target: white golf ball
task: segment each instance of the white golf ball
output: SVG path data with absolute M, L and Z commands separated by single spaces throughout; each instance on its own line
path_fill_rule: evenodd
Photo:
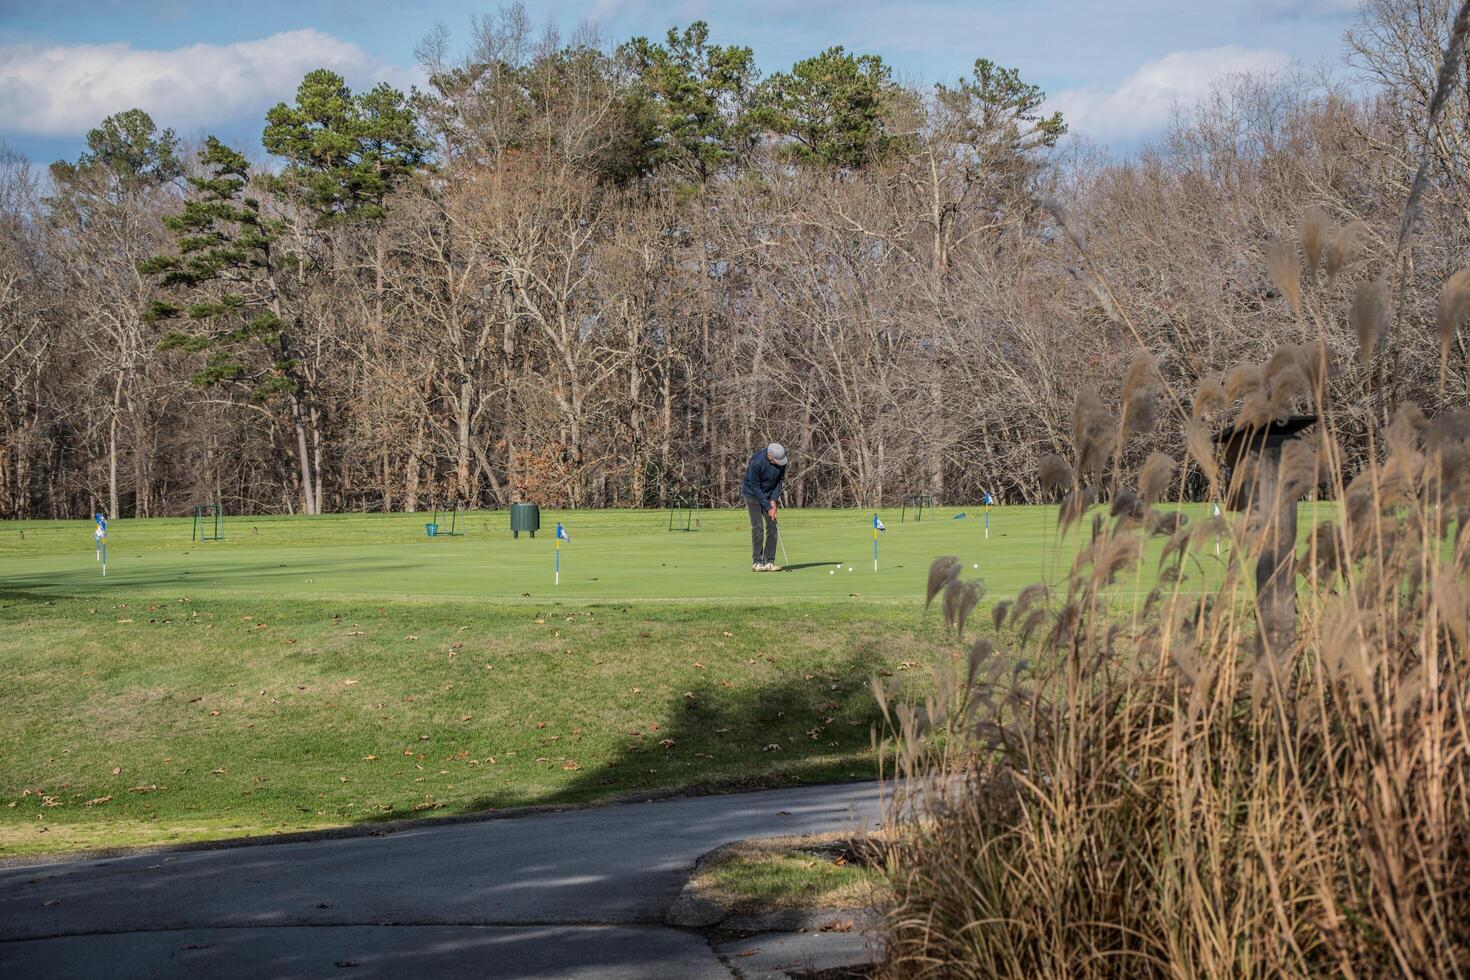
M 973 565 L 972 563 L 972 568 L 978 569 L 978 563 L 974 563 Z
M 835 574 L 835 570 L 829 570 L 829 575 Z

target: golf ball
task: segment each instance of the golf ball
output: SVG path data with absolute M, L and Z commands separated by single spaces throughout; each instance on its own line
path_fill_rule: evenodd
M 829 574 L 835 574 L 835 570 L 829 570 Z
M 978 569 L 978 563 L 974 563 L 973 565 L 972 563 L 972 568 Z

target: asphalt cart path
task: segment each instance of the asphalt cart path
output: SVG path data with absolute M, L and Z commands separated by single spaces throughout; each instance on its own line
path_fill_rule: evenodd
M 160 853 L 0 869 L 0 976 L 171 977 L 467 976 L 482 977 L 731 977 L 733 972 L 700 934 L 664 926 L 665 917 L 698 857 L 729 841 L 757 837 L 873 828 L 881 810 L 876 784 L 863 783 L 684 798 L 440 825 L 421 825 L 379 835 Z

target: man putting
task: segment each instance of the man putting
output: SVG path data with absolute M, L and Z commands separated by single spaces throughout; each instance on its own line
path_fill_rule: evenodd
M 776 513 L 787 462 L 786 450 L 778 443 L 772 443 L 768 447 L 758 450 L 749 461 L 742 485 L 742 490 L 751 523 L 752 541 L 752 571 L 780 571 L 774 560 L 778 541 Z

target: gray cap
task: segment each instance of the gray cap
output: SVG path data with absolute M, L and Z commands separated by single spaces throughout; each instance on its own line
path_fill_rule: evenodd
M 767 448 L 767 456 L 769 461 L 778 466 L 785 466 L 787 462 L 786 451 L 781 444 L 772 442 Z

